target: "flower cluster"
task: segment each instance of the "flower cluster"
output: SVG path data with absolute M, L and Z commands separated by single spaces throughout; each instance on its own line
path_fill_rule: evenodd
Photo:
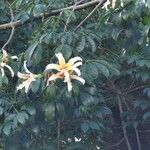
M 10 66 L 8 65 L 9 59 L 7 52 L 4 50 L 2 50 L 3 54 L 1 58 L 0 65 L 1 74 L 2 78 L 5 76 L 4 68 L 7 68 L 10 72 L 12 77 L 14 77 L 14 72 Z M 16 56 L 12 56 L 11 59 L 16 59 L 17 61 L 18 57 Z
M 82 65 L 82 60 L 80 57 L 76 57 L 72 58 L 67 62 L 65 60 L 62 54 L 60 53 L 56 54 L 56 56 L 58 59 L 58 64 L 49 64 L 47 65 L 43 74 L 34 74 L 29 71 L 27 67 L 27 63 L 28 62 L 24 61 L 24 67 L 25 73 L 18 72 L 18 77 L 24 80 L 21 84 L 17 86 L 17 90 L 21 90 L 21 89 L 25 88 L 25 92 L 27 93 L 32 83 L 32 82 L 36 81 L 36 79 L 43 77 L 44 77 L 45 74 L 49 74 L 48 77 L 47 79 L 46 77 L 46 86 L 49 86 L 51 82 L 57 79 L 62 79 L 64 83 L 67 83 L 68 92 L 70 92 L 72 89 L 72 80 L 75 80 L 73 79 L 80 81 L 83 85 L 85 82 L 85 80 L 84 79 L 80 77 L 81 73 L 78 67 Z M 12 74 L 13 77 L 15 75 L 10 67 L 10 66 L 5 65 L 8 69 L 9 67 Z M 54 70 L 57 72 L 55 73 L 49 73 L 50 70 Z

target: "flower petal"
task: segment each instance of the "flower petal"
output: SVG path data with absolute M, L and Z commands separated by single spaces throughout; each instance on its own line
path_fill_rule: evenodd
M 29 79 L 28 78 L 27 74 L 24 74 L 20 72 L 17 73 L 17 74 L 19 78 L 25 79 Z
M 69 93 L 72 89 L 72 85 L 71 81 L 68 81 L 67 84 L 68 91 Z
M 82 61 L 82 58 L 78 56 L 77 57 L 71 58 L 68 63 L 70 63 L 72 65 L 76 62 L 78 61 Z
M 85 80 L 82 78 L 78 76 L 74 75 L 70 75 L 71 80 L 72 79 L 75 79 L 79 81 L 83 84 L 85 84 Z
M 7 51 L 3 49 L 2 52 L 3 52 L 3 56 L 2 59 L 4 59 L 8 57 Z
M 58 74 L 54 74 L 50 76 L 47 81 L 47 85 L 45 86 L 49 86 L 49 82 L 57 79 L 58 78 L 63 78 Z
M 14 77 L 14 72 L 10 66 L 9 65 L 5 65 L 6 69 L 7 67 L 11 73 L 11 76 Z
M 64 71 L 64 82 L 70 82 L 70 76 L 68 71 Z
M 28 69 L 26 65 L 27 65 L 27 61 L 24 61 L 24 68 L 26 72 L 30 74 L 31 73 Z
M 4 77 L 5 73 L 4 74 L 4 69 L 2 67 L 1 70 L 2 77 Z
M 64 58 L 62 54 L 60 53 L 56 54 L 55 54 L 58 59 L 59 63 L 59 64 L 61 67 L 65 65 L 66 63 Z
M 11 59 L 19 61 L 17 60 L 20 59 L 16 56 L 11 56 Z
M 45 70 L 55 69 L 56 70 L 60 71 L 59 65 L 55 64 L 49 64 L 47 65 Z
M 84 63 L 80 62 L 78 62 L 74 64 L 73 67 L 75 67 L 75 68 L 82 65 Z
M 81 71 L 77 68 L 76 67 L 72 67 L 72 71 L 73 69 L 77 74 L 79 77 L 81 75 Z

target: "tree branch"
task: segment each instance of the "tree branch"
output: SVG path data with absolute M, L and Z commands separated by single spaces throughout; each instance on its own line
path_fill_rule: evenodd
M 75 32 L 89 17 L 90 19 L 90 17 L 98 8 L 104 4 L 107 0 L 101 0 L 103 1 L 99 1 L 98 5 L 91 11 L 85 19 L 81 22 L 80 23 L 75 29 Z
M 37 16 L 34 16 L 32 20 L 33 21 L 41 19 L 44 17 L 45 18 L 52 16 L 56 16 L 60 14 L 62 12 L 68 10 L 72 10 L 73 8 L 75 12 L 76 11 L 87 8 L 93 6 L 94 6 L 100 3 L 102 4 L 106 2 L 106 0 L 93 0 L 95 1 L 91 1 L 80 5 L 77 5 L 74 9 L 74 5 L 67 7 L 59 9 L 53 10 L 51 12 L 47 13 L 43 13 Z M 3 30 L 9 29 L 13 27 L 11 26 L 17 27 L 21 26 L 32 21 L 31 20 L 30 18 L 28 19 L 24 22 L 20 22 L 22 21 L 20 20 L 13 22 L 8 23 L 0 25 L 0 31 Z
M 6 50 L 7 45 L 8 46 L 12 39 L 15 31 L 15 28 L 13 24 L 12 23 L 11 28 L 12 28 L 11 33 L 8 40 L 7 41 L 4 45 L 3 44 L 2 50 Z M 10 11 L 11 16 L 11 20 L 10 25 L 13 21 L 14 17 L 12 8 L 10 4 L 8 3 Z

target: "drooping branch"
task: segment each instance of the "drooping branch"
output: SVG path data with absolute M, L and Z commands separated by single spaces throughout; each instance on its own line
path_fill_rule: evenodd
M 9 38 L 5 44 L 3 45 L 2 50 L 6 50 L 7 45 L 8 46 L 12 39 L 15 31 L 15 28 L 13 24 L 11 26 L 12 31 L 11 29 L 11 33 L 9 37 Z M 12 23 L 14 19 L 13 11 L 11 5 L 8 3 L 10 11 L 11 17 L 11 22 L 9 23 Z
M 60 14 L 62 12 L 68 10 L 73 10 L 73 8 L 75 12 L 76 11 L 87 8 L 93 6 L 97 5 L 97 4 L 101 3 L 101 7 L 107 0 L 96 0 L 92 1 L 94 0 L 91 1 L 80 5 L 74 6 L 74 5 L 67 7 L 59 9 L 53 10 L 52 11 L 47 13 L 43 13 L 37 16 L 34 16 L 32 19 L 32 21 L 38 20 L 44 18 L 42 17 L 46 18 L 52 16 L 56 16 Z M 23 22 L 20 20 L 13 22 L 8 23 L 0 25 L 0 31 L 3 30 L 9 29 L 12 28 L 13 25 L 15 28 L 23 25 L 24 24 L 31 22 L 31 19 L 30 18 L 28 19 L 27 20 Z

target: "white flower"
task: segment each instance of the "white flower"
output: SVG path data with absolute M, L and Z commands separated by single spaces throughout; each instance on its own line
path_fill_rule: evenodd
M 72 58 L 66 63 L 66 62 L 62 54 L 61 53 L 57 53 L 59 54 L 56 54 L 56 56 L 58 59 L 59 63 L 57 64 L 49 64 L 47 65 L 45 70 L 51 70 L 53 69 L 58 71 L 58 73 L 54 74 L 53 74 L 49 77 L 47 81 L 47 85 L 49 85 L 49 82 L 57 79 L 58 78 L 64 79 L 64 82 L 67 83 L 68 91 L 70 92 L 72 90 L 72 86 L 71 79 L 75 79 L 83 83 L 84 85 L 85 81 L 83 78 L 79 77 L 81 74 L 80 70 L 76 67 L 78 67 L 82 65 L 82 59 L 80 57 L 76 57 Z M 74 71 L 77 75 L 73 75 Z
M 14 72 L 10 66 L 8 65 L 7 64 L 9 60 L 8 59 L 8 55 L 6 51 L 4 50 L 2 50 L 3 54 L 0 64 L 0 68 L 2 76 L 3 78 L 5 74 L 4 69 L 5 66 L 10 72 L 12 77 L 14 77 Z
M 25 92 L 27 93 L 32 82 L 34 82 L 38 76 L 38 75 L 32 73 L 28 70 L 26 65 L 26 61 L 24 61 L 24 68 L 26 72 L 27 73 L 22 74 L 24 73 L 17 72 L 19 73 L 17 74 L 19 78 L 23 78 L 21 79 L 26 80 L 24 82 L 17 87 L 17 91 L 18 90 L 25 88 Z

